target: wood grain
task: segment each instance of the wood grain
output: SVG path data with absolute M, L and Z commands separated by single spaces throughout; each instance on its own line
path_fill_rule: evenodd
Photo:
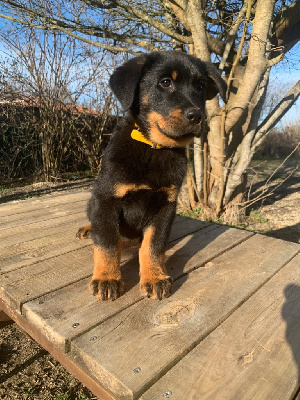
M 182 216 L 177 215 L 173 223 L 168 241 L 169 242 L 171 242 L 178 239 L 191 234 L 204 228 L 210 225 L 213 225 L 210 223 L 201 221 Z
M 57 347 L 63 351 L 69 351 L 71 340 L 81 334 L 133 304 L 142 299 L 139 287 L 139 280 L 138 257 L 132 258 L 135 250 L 137 254 L 138 247 L 131 249 L 127 249 L 127 254 L 123 252 L 122 276 L 125 281 L 125 295 L 113 302 L 99 303 L 91 296 L 87 289 L 89 279 L 85 279 L 67 287 L 60 289 L 41 298 L 28 303 L 25 297 L 21 300 L 27 303 L 23 305 L 23 311 L 28 319 L 39 329 L 44 331 L 46 335 L 51 337 Z M 204 228 L 176 241 L 170 243 L 167 253 L 167 270 L 175 280 L 190 271 L 206 264 L 213 258 L 253 235 L 248 232 L 215 225 L 209 225 Z M 180 229 L 183 228 L 186 234 L 187 228 L 180 224 L 175 230 L 178 237 L 182 236 Z M 72 326 L 74 322 L 80 323 L 75 330 Z M 76 253 L 70 253 L 69 258 L 76 256 Z M 29 288 L 26 282 L 26 287 Z
M 83 200 L 87 200 L 91 197 L 90 191 L 73 191 L 69 193 L 63 192 L 65 193 L 47 195 L 40 197 L 34 197 L 26 200 L 22 200 L 16 201 L 0 204 L 0 218 L 5 217 L 5 218 L 10 215 L 15 215 L 19 213 L 23 214 L 30 210 L 43 209 L 48 209 L 56 206 L 57 205 L 67 204 L 71 204 L 75 201 Z
M 23 241 L 8 245 L 1 249 L 0 270 L 0 274 L 6 273 L 38 262 L 48 258 L 54 257 L 86 246 L 92 242 L 89 240 L 79 240 L 75 238 L 78 227 L 85 224 L 87 220 L 84 214 L 76 215 L 76 220 L 71 224 L 60 226 L 58 224 L 58 229 L 53 228 L 50 232 L 41 228 L 41 232 L 36 234 L 37 238 L 31 240 L 31 235 L 25 236 L 23 234 Z
M 142 396 L 143 400 L 163 398 L 165 391 L 170 391 L 174 400 L 210 399 L 235 400 L 265 400 L 274 399 L 287 400 L 292 398 L 299 384 L 300 358 L 300 254 L 291 261 L 212 333 L 206 338 L 156 384 Z
M 20 311 L 23 303 L 29 301 L 42 295 L 75 282 L 91 275 L 93 267 L 92 256 L 92 245 L 80 249 L 27 266 L 0 276 L 1 291 L 0 292 L 1 297 L 9 307 Z
M 23 243 L 29 239 L 31 240 L 43 237 L 60 232 L 64 232 L 64 230 L 72 224 L 77 227 L 78 221 L 86 220 L 86 213 L 82 211 L 77 213 L 69 215 L 66 215 L 62 217 L 49 219 L 45 221 L 33 222 L 33 224 L 14 227 L 0 232 L 0 249 L 17 244 Z
M 87 333 L 75 339 L 71 344 L 71 355 L 94 375 L 116 399 L 136 399 L 151 385 L 156 381 L 212 331 L 280 269 L 287 262 L 298 252 L 300 246 L 258 235 L 256 235 L 212 261 L 209 267 L 199 269 L 176 281 L 174 285 L 175 293 L 169 298 L 160 303 L 146 299 L 128 308 Z M 140 369 L 140 373 L 135 373 L 136 368 Z
M 24 212 L 11 215 L 7 215 L 0 217 L 0 231 L 6 231 L 9 228 L 17 227 L 18 226 L 32 224 L 30 223 L 41 221 L 45 221 L 52 218 L 58 218 L 67 215 L 77 213 L 86 209 L 87 200 L 81 200 L 72 202 L 72 206 L 68 203 L 58 204 L 52 207 L 42 208 L 38 208 L 27 210 L 25 207 Z M 5 232 L 1 233 L 5 235 Z

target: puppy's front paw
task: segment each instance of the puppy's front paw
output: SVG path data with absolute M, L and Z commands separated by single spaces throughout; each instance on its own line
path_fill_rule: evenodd
M 120 297 L 123 292 L 124 285 L 122 280 L 114 279 L 110 279 L 112 280 L 92 280 L 90 283 L 90 290 L 92 294 L 98 298 L 98 300 L 102 300 L 102 301 L 110 299 L 115 300 L 119 297 Z
M 145 281 L 141 282 L 141 287 L 142 293 L 144 296 L 149 298 L 161 300 L 161 299 L 169 297 L 171 293 L 172 283 L 172 279 L 171 277 L 166 275 L 166 276 L 157 278 L 147 279 Z

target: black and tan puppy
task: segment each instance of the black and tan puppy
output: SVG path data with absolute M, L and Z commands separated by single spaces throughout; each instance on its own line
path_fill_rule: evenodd
M 101 300 L 114 299 L 120 296 L 123 287 L 120 269 L 121 237 L 142 239 L 139 253 L 140 271 L 140 282 L 143 294 L 149 297 L 161 299 L 170 295 L 172 281 L 165 268 L 165 249 L 172 222 L 175 216 L 177 197 L 187 170 L 185 147 L 194 137 L 200 135 L 205 113 L 205 102 L 220 92 L 221 98 L 225 98 L 226 85 L 212 64 L 203 62 L 185 53 L 171 52 L 155 52 L 134 58 L 117 68 L 111 77 L 110 84 L 112 90 L 128 114 L 116 128 L 103 157 L 102 169 L 93 189 L 87 212 L 91 225 L 80 229 L 77 236 L 85 237 L 90 229 L 94 245 L 94 270 L 90 287 L 93 294 Z

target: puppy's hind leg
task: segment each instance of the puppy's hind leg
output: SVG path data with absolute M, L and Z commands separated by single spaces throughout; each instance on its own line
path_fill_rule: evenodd
M 76 234 L 76 237 L 79 239 L 87 239 L 91 238 L 91 224 L 84 226 L 79 228 Z

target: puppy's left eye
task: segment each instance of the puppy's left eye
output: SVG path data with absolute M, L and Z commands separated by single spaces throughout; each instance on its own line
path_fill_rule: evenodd
M 195 89 L 200 92 L 201 91 L 203 90 L 204 86 L 203 82 L 199 81 L 200 82 L 196 82 L 195 85 Z
M 172 86 L 172 79 L 167 77 L 168 78 L 164 78 L 160 80 L 159 85 L 164 88 L 171 88 Z

